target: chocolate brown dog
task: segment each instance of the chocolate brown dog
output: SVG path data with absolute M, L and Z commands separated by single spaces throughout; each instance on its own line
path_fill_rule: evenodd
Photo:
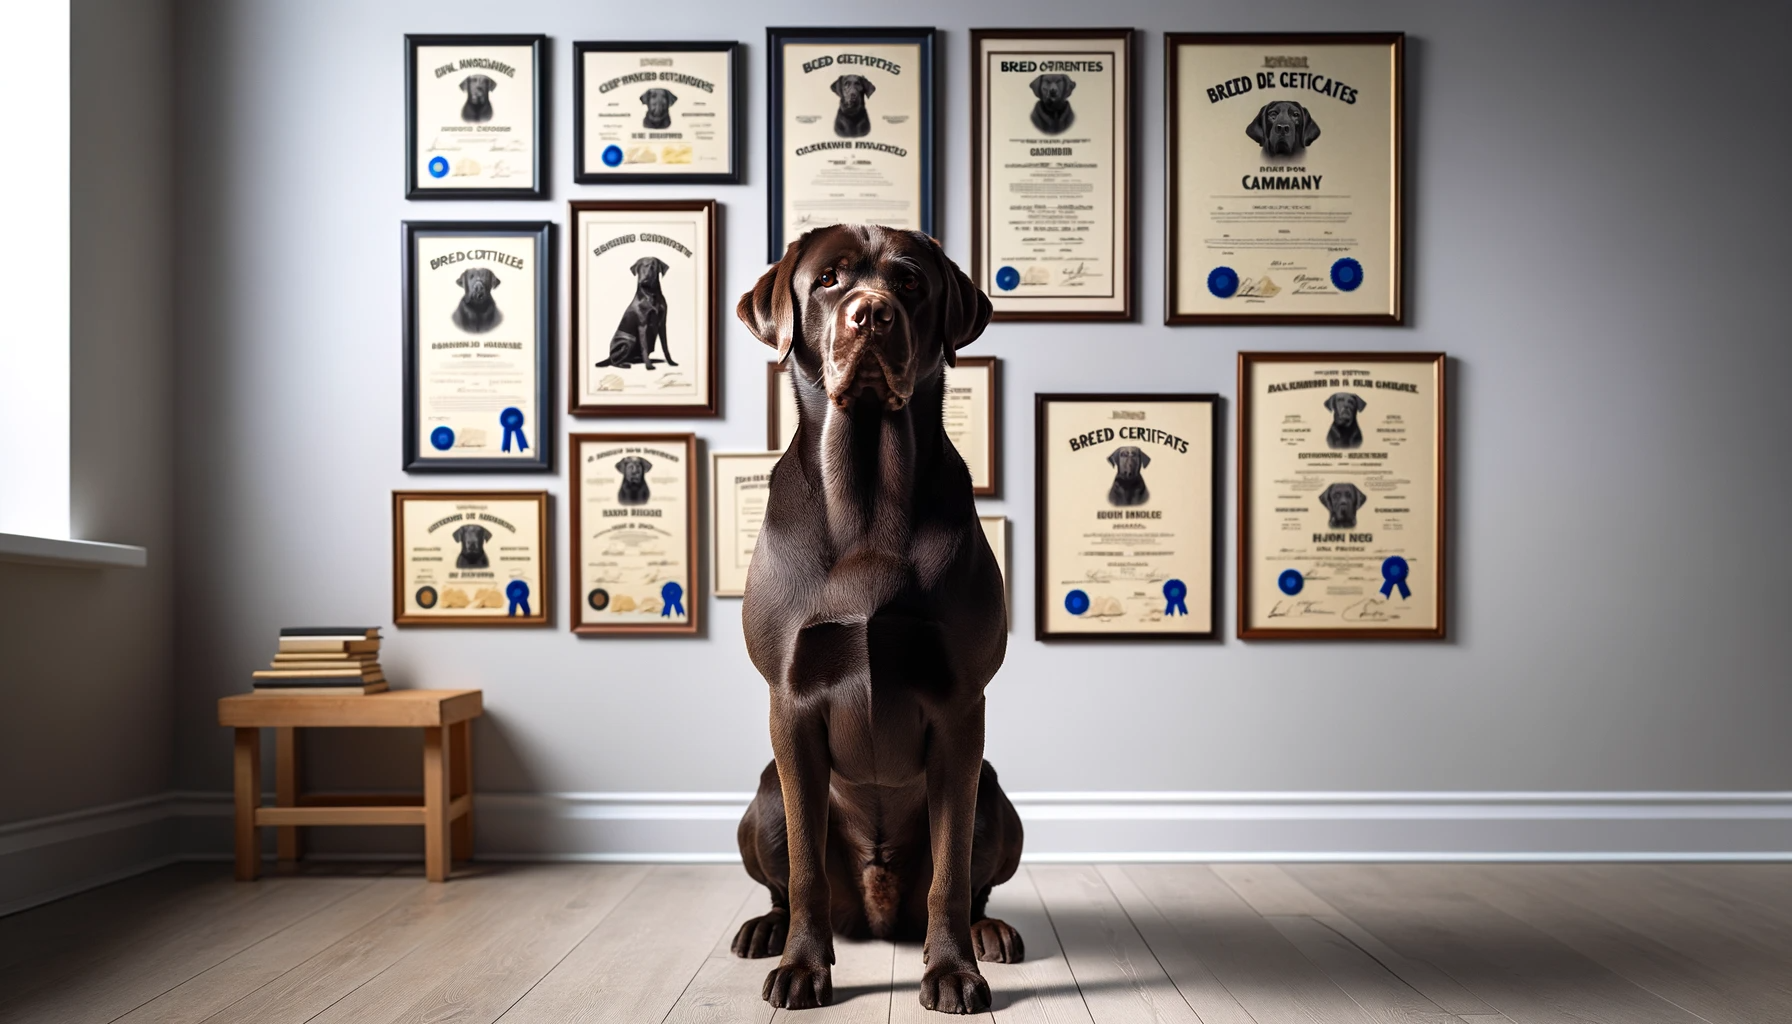
M 749 655 L 770 686 L 771 763 L 737 832 L 745 867 L 771 893 L 772 910 L 742 926 L 732 950 L 746 958 L 783 954 L 761 992 L 776 1007 L 805 1008 L 831 1002 L 832 935 L 925 939 L 921 1005 L 945 1012 L 985 1012 L 991 996 L 976 961 L 1017 962 L 1024 954 L 1019 934 L 983 913 L 991 888 L 1014 875 L 1022 849 L 1022 824 L 983 756 L 985 687 L 1003 661 L 1006 634 L 1002 579 L 977 521 L 968 470 L 943 430 L 943 370 L 991 319 L 991 303 L 928 236 L 889 228 L 839 225 L 802 236 L 739 302 L 738 315 L 754 334 L 795 364 L 791 374 L 800 416 L 796 435 L 773 471 L 768 507 L 752 561 L 742 613 Z

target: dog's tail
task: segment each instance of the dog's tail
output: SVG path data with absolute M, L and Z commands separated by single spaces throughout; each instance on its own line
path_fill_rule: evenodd
M 608 358 L 595 364 L 596 367 L 607 367 L 612 365 L 612 360 Z
M 894 872 L 880 864 L 871 864 L 864 868 L 861 875 L 860 884 L 867 921 L 872 936 L 879 939 L 890 939 L 894 937 L 901 896 L 900 882 Z

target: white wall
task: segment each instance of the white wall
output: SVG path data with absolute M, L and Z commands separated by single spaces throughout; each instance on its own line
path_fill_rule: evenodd
M 1015 616 L 1007 664 L 990 689 L 988 755 L 1011 791 L 1340 791 L 1781 790 L 1792 788 L 1792 695 L 1778 642 L 1791 607 L 1783 389 L 1792 361 L 1780 299 L 1792 272 L 1780 170 L 1791 155 L 1777 69 L 1792 20 L 1785 5 L 1473 4 L 1117 0 L 1094 9 L 1066 0 L 916 0 L 898 12 L 838 16 L 844 22 L 931 24 L 943 28 L 943 237 L 949 254 L 968 258 L 968 28 L 1121 24 L 1143 29 L 1139 261 L 1143 323 L 1102 326 L 995 324 L 972 351 L 1004 359 L 1004 499 L 983 504 L 1012 518 Z M 179 13 L 178 785 L 200 791 L 228 789 L 229 747 L 212 702 L 243 687 L 284 623 L 389 621 L 389 490 L 411 487 L 545 487 L 556 495 L 556 628 L 545 632 L 387 629 L 386 670 L 401 686 L 483 686 L 490 714 L 478 726 L 477 786 L 484 793 L 747 791 L 767 758 L 764 690 L 742 651 L 737 601 L 705 598 L 705 635 L 693 640 L 574 639 L 565 625 L 566 472 L 427 479 L 400 472 L 400 221 L 407 218 L 565 219 L 569 198 L 716 196 L 723 205 L 729 302 L 763 269 L 765 26 L 832 20 L 813 3 L 689 0 L 672 8 L 562 0 L 263 3 L 192 0 Z M 1032 640 L 1032 395 L 1038 390 L 1233 390 L 1237 350 L 1349 347 L 1451 352 L 1451 640 L 1437 644 L 1039 645 Z M 1405 29 L 1408 45 L 1409 322 L 1405 329 L 1162 327 L 1164 31 Z M 748 183 L 733 188 L 572 186 L 570 43 L 613 37 L 741 39 L 748 53 Z M 408 203 L 403 198 L 402 36 L 406 32 L 545 32 L 553 38 L 551 202 Z M 764 437 L 764 349 L 731 319 L 724 328 L 723 418 L 675 422 L 717 451 L 759 448 Z M 401 782 L 415 772 L 411 738 L 318 736 L 313 782 L 348 786 Z M 660 425 L 560 418 L 560 433 Z M 1784 822 L 1752 841 L 1792 849 Z M 726 805 L 703 834 L 727 846 Z M 610 840 L 542 839 L 544 850 Z M 1233 616 L 1229 556 L 1223 621 Z

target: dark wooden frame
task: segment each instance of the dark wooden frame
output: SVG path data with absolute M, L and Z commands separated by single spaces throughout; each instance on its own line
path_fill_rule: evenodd
M 552 240 L 553 224 L 547 221 L 408 221 L 401 223 L 403 302 L 403 470 L 410 473 L 553 472 L 554 409 L 552 403 L 554 269 Z M 423 439 L 418 427 L 419 359 L 417 240 L 426 235 L 474 238 L 480 236 L 534 236 L 536 307 L 535 401 L 540 422 L 534 425 L 534 459 L 431 459 L 422 450 Z
M 1221 613 L 1221 579 L 1224 571 L 1222 540 L 1224 529 L 1221 514 L 1221 428 L 1219 396 L 1213 393 L 1040 393 L 1035 396 L 1035 545 L 1034 588 L 1035 639 L 1044 642 L 1179 641 L 1218 639 Z M 1114 633 L 1051 633 L 1046 630 L 1048 564 L 1047 441 L 1045 435 L 1047 406 L 1055 402 L 1119 403 L 1124 402 L 1181 402 L 1207 404 L 1212 418 L 1211 483 L 1211 533 L 1209 596 L 1212 612 L 1210 629 L 1200 632 L 1174 633 L 1140 632 Z
M 1404 133 L 1404 33 L 1339 33 L 1167 33 L 1165 37 L 1166 196 L 1165 323 L 1169 325 L 1303 325 L 1326 324 L 1370 326 L 1400 326 L 1404 324 L 1406 251 L 1404 201 L 1405 156 Z M 1277 45 L 1382 45 L 1391 47 L 1393 58 L 1394 113 L 1392 129 L 1394 150 L 1392 191 L 1394 299 L 1391 313 L 1308 313 L 1224 314 L 1178 313 L 1177 283 L 1179 279 L 1178 226 L 1180 221 L 1179 168 L 1179 91 L 1177 49 L 1185 45 L 1239 45 L 1261 43 Z
M 1125 116 L 1125 149 L 1127 165 L 1117 225 L 1121 265 L 1125 277 L 1121 311 L 995 311 L 993 321 L 1021 322 L 1078 321 L 1134 321 L 1136 314 L 1136 286 L 1134 253 L 1136 246 L 1134 192 L 1138 179 L 1138 105 L 1134 86 L 1137 75 L 1138 32 L 1133 29 L 1104 29 L 973 29 L 971 35 L 971 140 L 972 166 L 971 193 L 971 251 L 970 274 L 982 290 L 994 296 L 992 281 L 981 280 L 984 239 L 983 226 L 983 179 L 988 170 L 985 166 L 983 62 L 979 57 L 984 39 L 1025 41 L 1031 39 L 1068 40 L 1123 40 L 1127 73 L 1119 83 Z M 1064 298 L 1058 295 L 1041 301 Z
M 781 389 L 785 384 L 782 375 L 786 372 L 793 372 L 794 361 L 788 364 L 773 360 L 767 362 L 767 451 L 778 451 L 782 425 L 779 417 Z
M 393 617 L 395 626 L 472 626 L 498 628 L 548 626 L 551 622 L 553 594 L 552 566 L 551 495 L 546 491 L 423 491 L 401 490 L 392 492 L 392 541 L 393 549 L 392 582 Z M 413 616 L 405 613 L 403 510 L 407 500 L 444 501 L 534 501 L 537 505 L 541 571 L 539 601 L 527 617 L 493 616 Z
M 576 200 L 569 203 L 568 249 L 569 254 L 568 413 L 577 417 L 709 417 L 719 415 L 718 397 L 719 393 L 720 278 L 722 242 L 718 202 L 712 199 L 678 200 Z M 710 315 L 703 350 L 709 362 L 708 388 L 703 402 L 682 405 L 580 405 L 579 400 L 584 367 L 580 363 L 578 348 L 583 329 L 578 316 L 582 269 L 579 222 L 580 213 L 589 211 L 649 212 L 654 211 L 704 212 L 709 240 L 707 267 Z
M 783 88 L 783 44 L 829 42 L 850 43 L 917 44 L 920 49 L 921 118 L 919 167 L 922 176 L 919 227 L 924 233 L 939 239 L 939 201 L 937 185 L 940 155 L 938 141 L 938 99 L 941 71 L 936 57 L 937 29 L 930 27 L 883 28 L 859 27 L 819 28 L 807 27 L 771 27 L 767 28 L 768 262 L 778 262 L 788 241 L 783 236 Z
M 736 41 L 647 41 L 608 40 L 573 42 L 573 177 L 576 184 L 739 184 L 743 177 L 745 114 L 745 66 L 743 45 Z M 725 52 L 729 54 L 729 84 L 731 98 L 728 122 L 731 134 L 728 172 L 713 174 L 619 173 L 599 173 L 585 170 L 585 83 L 584 55 L 589 52 L 645 52 L 649 51 L 702 52 Z
M 1000 494 L 1002 438 L 1000 390 L 1001 392 L 1001 372 L 1000 359 L 992 356 L 957 356 L 956 361 L 957 367 L 983 366 L 989 369 L 989 390 L 986 413 L 989 423 L 989 465 L 990 479 L 987 486 L 978 487 L 973 484 L 972 495 L 978 497 L 996 497 Z
M 455 200 L 478 199 L 492 200 L 548 198 L 545 169 L 548 165 L 551 118 L 547 105 L 552 91 L 546 84 L 551 79 L 550 48 L 547 35 L 511 34 L 405 35 L 406 198 L 412 200 Z M 419 188 L 418 172 L 416 79 L 418 48 L 429 46 L 531 46 L 534 65 L 533 127 L 532 186 L 525 188 Z
M 642 433 L 585 433 L 569 435 L 569 500 L 570 505 L 569 584 L 572 603 L 567 620 L 572 633 L 582 636 L 673 635 L 693 635 L 698 633 L 702 606 L 698 497 L 699 455 L 696 434 L 677 432 L 646 432 Z M 687 538 L 690 581 L 684 597 L 687 615 L 684 623 L 607 626 L 584 624 L 579 605 L 583 583 L 580 568 L 582 560 L 582 506 L 580 452 L 585 443 L 605 444 L 651 442 L 684 445 L 687 453 Z
M 1240 639 L 1397 640 L 1440 640 L 1446 638 L 1447 614 L 1447 444 L 1448 440 L 1447 359 L 1445 352 L 1258 352 L 1240 351 L 1237 364 L 1237 562 L 1237 634 Z M 1436 528 L 1433 556 L 1436 562 L 1436 627 L 1428 629 L 1396 628 L 1328 629 L 1248 628 L 1250 576 L 1248 557 L 1250 537 L 1250 375 L 1253 365 L 1297 362 L 1338 364 L 1361 363 L 1431 363 L 1435 366 L 1437 435 L 1434 440 Z

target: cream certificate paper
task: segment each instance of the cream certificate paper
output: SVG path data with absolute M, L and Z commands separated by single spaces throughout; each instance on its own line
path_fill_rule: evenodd
M 446 236 L 428 234 L 416 236 L 417 413 L 420 448 L 435 462 L 464 458 L 534 460 L 541 416 L 535 401 L 539 391 L 535 377 L 538 338 L 536 282 L 536 236 Z
M 577 212 L 577 308 L 578 406 L 703 406 L 710 393 L 710 332 L 713 326 L 710 237 L 707 211 L 583 210 Z M 652 303 L 663 299 L 663 318 Z
M 875 223 L 903 229 L 922 230 L 923 84 L 922 46 L 915 44 L 789 42 L 782 45 L 782 148 L 783 244 L 812 229 L 837 223 Z
M 1397 179 L 1395 49 L 1390 45 L 1325 45 L 1271 42 L 1254 45 L 1181 45 L 1175 54 L 1178 87 L 1177 190 L 1175 314 L 1393 314 L 1398 307 L 1398 278 L 1395 265 Z
M 943 415 L 946 435 L 969 468 L 974 492 L 987 493 L 993 492 L 994 478 L 991 414 L 995 371 L 993 360 L 973 362 L 967 359 L 945 370 Z
M 711 476 L 713 545 L 714 592 L 717 597 L 744 597 L 750 563 L 768 503 L 772 470 L 782 456 L 780 452 L 754 452 L 750 453 L 714 453 Z
M 733 137 L 730 52 L 659 50 L 634 52 L 586 50 L 581 54 L 584 86 L 583 150 L 578 171 L 583 174 L 717 175 L 730 173 Z
M 975 276 L 990 296 L 995 312 L 1120 312 L 1126 309 L 1124 192 L 1129 176 L 1124 87 L 1130 73 L 1123 39 L 983 39 L 979 56 L 984 87 L 981 150 L 985 171 L 979 179 L 983 241 Z
M 536 499 L 483 497 L 472 495 L 438 499 L 406 497 L 400 498 L 399 620 L 472 619 L 547 621 L 543 527 L 546 495 Z
M 1044 635 L 1157 634 L 1204 634 L 1213 631 L 1213 406 L 1212 402 L 1124 396 L 1085 401 L 1047 398 L 1039 445 L 1044 449 L 1044 565 L 1038 567 Z
M 578 517 L 574 572 L 578 601 L 575 627 L 628 628 L 686 627 L 693 622 L 691 608 L 696 600 L 691 530 L 694 520 L 691 504 L 694 447 L 679 440 L 586 440 L 578 441 L 576 457 Z
M 1239 572 L 1248 574 L 1245 629 L 1433 629 L 1437 627 L 1438 365 L 1429 359 L 1421 362 L 1257 361 L 1248 363 L 1249 449 L 1248 484 L 1248 543 Z
M 527 189 L 534 186 L 535 70 L 532 46 L 437 46 L 418 46 L 416 61 L 416 181 L 419 189 Z

